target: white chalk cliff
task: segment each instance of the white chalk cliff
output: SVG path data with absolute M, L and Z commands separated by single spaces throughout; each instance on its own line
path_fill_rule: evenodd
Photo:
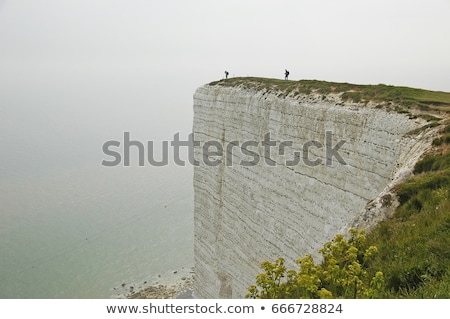
M 260 263 L 265 260 L 273 261 L 278 257 L 284 257 L 290 266 L 294 267 L 293 261 L 307 253 L 317 256 L 317 250 L 338 233 L 344 232 L 351 226 L 369 227 L 370 219 L 377 220 L 379 212 L 369 209 L 381 204 L 377 200 L 389 191 L 393 185 L 409 175 L 415 162 L 430 145 L 431 137 L 429 130 L 415 130 L 426 123 L 420 119 L 410 119 L 407 115 L 376 108 L 370 105 L 342 102 L 338 94 L 304 94 L 296 97 L 283 95 L 263 89 L 253 89 L 240 86 L 205 85 L 196 90 L 194 97 L 194 140 L 201 144 L 194 147 L 194 155 L 199 164 L 194 168 L 195 277 L 194 296 L 200 298 L 244 298 L 248 286 L 254 284 L 256 275 L 261 272 Z M 286 165 L 286 161 L 293 160 L 295 152 L 302 154 L 302 146 L 310 141 L 308 160 L 321 161 L 321 165 L 307 165 L 301 156 L 297 165 Z M 240 165 L 242 161 L 256 160 L 239 148 L 246 141 L 256 141 L 246 148 L 260 155 L 257 165 Z M 327 130 L 332 146 L 346 163 L 341 163 L 331 151 L 331 164 L 326 161 Z M 213 166 L 205 164 L 203 144 L 213 140 L 208 150 L 219 155 L 209 156 L 209 161 L 220 161 Z M 264 152 L 264 136 L 270 132 L 271 140 L 276 141 L 269 155 Z M 284 141 L 292 141 L 292 146 L 287 145 L 281 153 L 278 146 Z M 223 145 L 223 153 L 217 150 L 217 142 Z

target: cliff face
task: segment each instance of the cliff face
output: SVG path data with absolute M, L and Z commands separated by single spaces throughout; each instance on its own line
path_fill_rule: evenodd
M 430 144 L 425 131 L 413 134 L 408 133 L 423 125 L 424 120 L 410 120 L 408 116 L 371 107 L 341 102 L 338 95 L 309 94 L 294 98 L 277 96 L 277 92 L 216 85 L 207 85 L 198 89 L 194 96 L 194 140 L 201 143 L 195 146 L 194 156 L 199 162 L 194 171 L 195 211 L 195 263 L 196 273 L 194 295 L 200 298 L 242 298 L 260 270 L 262 260 L 273 260 L 281 256 L 291 262 L 307 253 L 315 254 L 320 247 L 340 232 L 345 232 L 351 225 L 362 225 L 376 213 L 367 213 L 367 204 L 388 191 L 396 182 L 408 175 L 413 164 Z M 206 151 L 217 154 L 205 159 Z M 222 145 L 223 153 L 217 148 Z

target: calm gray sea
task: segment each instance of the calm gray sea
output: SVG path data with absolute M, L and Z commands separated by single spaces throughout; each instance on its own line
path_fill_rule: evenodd
M 122 283 L 137 285 L 145 281 L 152 282 L 155 276 L 193 265 L 192 197 L 190 169 L 172 168 L 120 168 L 115 169 L 91 169 L 53 172 L 44 176 L 4 180 L 0 182 L 1 223 L 0 228 L 0 298 L 108 298 L 115 294 L 114 287 L 121 287 Z
M 130 131 L 133 139 L 144 141 L 164 137 L 172 137 L 174 129 L 180 126 L 176 123 L 171 127 L 165 123 L 173 109 L 162 115 L 156 103 L 151 103 L 151 92 L 140 87 L 123 89 L 126 83 L 120 83 L 113 89 L 107 88 L 96 95 L 86 96 L 88 85 L 75 87 L 65 84 L 41 87 L 37 80 L 34 85 L 22 91 L 18 87 L 2 88 L 0 95 L 0 298 L 109 298 L 124 292 L 122 285 L 139 287 L 144 281 L 150 284 L 162 276 L 193 265 L 193 207 L 192 166 L 180 167 L 173 165 L 162 167 L 104 167 L 100 165 L 102 159 L 112 160 L 102 154 L 102 144 L 109 139 L 121 140 L 124 131 Z M 178 122 L 189 130 L 192 118 L 184 115 Z M 186 111 L 190 113 L 191 101 L 187 99 Z M 148 99 L 141 97 L 147 91 Z

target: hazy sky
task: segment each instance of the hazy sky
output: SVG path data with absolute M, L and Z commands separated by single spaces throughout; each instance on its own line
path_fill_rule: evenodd
M 40 122 L 55 134 L 61 132 L 76 137 L 80 128 L 99 139 L 95 147 L 103 140 L 119 136 L 123 130 L 132 130 L 137 136 L 141 133 L 152 139 L 168 137 L 178 130 L 189 132 L 192 124 L 192 95 L 197 87 L 223 77 L 225 69 L 233 76 L 254 76 L 283 78 L 285 68 L 290 70 L 290 79 L 312 79 L 369 84 L 381 83 L 450 91 L 450 0 L 414 1 L 351 1 L 321 0 L 299 1 L 259 1 L 115 0 L 0 0 L 0 119 L 0 125 L 6 125 L 5 116 L 13 116 L 14 110 L 32 108 L 39 111 L 27 120 Z M 58 113 L 62 119 L 68 114 L 73 120 L 48 124 Z
M 292 79 L 318 79 L 322 80 L 405 85 L 450 91 L 450 0 L 414 1 L 322 1 L 318 0 L 304 1 L 225 1 L 77 0 L 70 1 L 52 0 L 2 0 L 0 6 L 0 62 L 2 82 L 20 83 L 22 76 L 29 72 L 31 79 L 47 80 L 39 76 L 40 72 L 71 75 L 77 78 L 115 72 L 124 77 L 153 77 L 174 89 L 173 84 L 193 88 L 222 76 L 225 68 L 232 74 L 283 78 L 284 67 L 290 69 Z M 165 82 L 177 78 L 184 81 Z

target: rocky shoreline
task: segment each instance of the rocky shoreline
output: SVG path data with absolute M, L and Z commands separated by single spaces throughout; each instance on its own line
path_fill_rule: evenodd
M 123 283 L 118 287 L 113 288 L 114 293 L 112 298 L 127 299 L 192 299 L 193 286 L 194 282 L 194 267 L 181 267 L 181 269 L 173 270 L 148 278 L 142 282 Z
M 192 299 L 192 290 L 194 279 L 193 275 L 189 277 L 181 277 L 182 282 L 177 283 L 173 285 L 165 285 L 161 284 L 148 287 L 136 292 L 133 292 L 126 296 L 127 299 Z

